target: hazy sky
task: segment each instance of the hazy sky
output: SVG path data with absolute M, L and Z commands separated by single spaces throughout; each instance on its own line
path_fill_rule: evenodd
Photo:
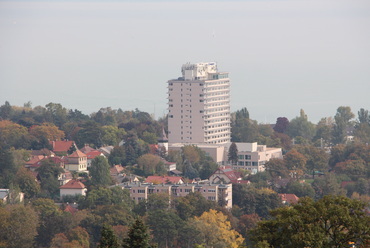
M 361 108 L 370 109 L 370 0 L 314 0 L 196 1 L 12 1 L 0 1 L 0 106 L 7 100 L 12 105 L 22 105 L 30 100 L 34 106 L 40 105 L 45 106 L 48 102 L 60 103 L 67 108 L 80 110 L 86 114 L 96 112 L 102 107 L 127 110 L 139 109 L 160 116 L 166 114 L 167 80 L 181 76 L 181 65 L 187 62 L 217 62 L 219 70 L 229 72 L 231 80 L 231 105 L 233 111 L 246 106 L 252 118 L 260 122 L 275 123 L 277 117 L 284 116 L 291 119 L 299 115 L 300 108 L 304 109 L 310 120 L 316 123 L 321 117 L 334 116 L 338 106 L 350 106 L 355 114 Z

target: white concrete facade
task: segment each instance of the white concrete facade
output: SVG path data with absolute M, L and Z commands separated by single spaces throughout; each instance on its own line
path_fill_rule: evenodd
M 253 175 L 258 172 L 263 172 L 265 169 L 265 163 L 269 161 L 272 158 L 277 158 L 282 159 L 283 157 L 281 148 L 270 148 L 263 145 L 258 145 L 256 142 L 252 143 L 236 143 L 238 150 L 238 162 L 236 165 L 232 165 L 233 169 L 245 169 L 251 171 Z M 220 165 L 231 165 L 228 161 L 228 153 L 231 142 L 226 144 L 198 144 L 194 143 L 191 145 L 194 145 L 201 149 L 217 163 Z M 178 143 L 169 145 L 169 150 L 180 151 L 182 146 L 190 144 Z
M 177 79 L 168 81 L 168 137 L 169 143 L 194 143 L 217 144 L 222 144 L 230 142 L 231 129 L 230 120 L 230 81 L 228 77 L 228 73 L 218 72 L 216 63 L 198 63 L 196 64 L 186 64 L 182 66 L 182 77 Z
M 252 174 L 265 171 L 265 165 L 269 160 L 273 158 L 277 158 L 282 159 L 283 157 L 281 148 L 269 148 L 264 145 L 259 145 L 255 142 L 253 143 L 236 143 L 238 150 L 238 161 L 236 165 L 232 165 L 234 169 L 245 169 L 251 171 Z M 226 154 L 225 155 L 227 158 L 229 146 L 225 150 Z

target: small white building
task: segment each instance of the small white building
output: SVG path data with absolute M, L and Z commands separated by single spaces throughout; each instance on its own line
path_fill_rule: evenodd
M 68 181 L 66 184 L 59 187 L 60 191 L 60 197 L 63 198 L 63 196 L 67 196 L 68 195 L 72 196 L 79 195 L 86 195 L 86 192 L 87 190 L 84 184 L 78 180 L 75 179 Z

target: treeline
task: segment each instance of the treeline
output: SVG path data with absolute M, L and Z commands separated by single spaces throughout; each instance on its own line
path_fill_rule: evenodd
M 303 112 L 291 121 L 281 116 L 274 125 L 259 124 L 250 118 L 246 108 L 232 113 L 232 141 L 237 142 L 256 142 L 274 147 L 283 147 L 284 159 L 272 159 L 266 165 L 266 171 L 252 175 L 247 171 L 240 171 L 245 179 L 251 181 L 249 185 L 233 184 L 233 209 L 227 210 L 195 193 L 169 201 L 168 196 L 160 195 L 151 195 L 148 200 L 135 204 L 130 200 L 128 192 L 117 187 L 107 188 L 112 182 L 108 175 L 109 165 L 122 164 L 127 171 L 145 176 L 156 174 L 164 174 L 163 163 L 157 156 L 149 153 L 149 144 L 156 144 L 167 124 L 166 117 L 156 121 L 147 113 L 138 110 L 126 111 L 104 108 L 88 116 L 77 110 L 68 110 L 59 104 L 52 103 L 32 108 L 29 102 L 22 107 L 12 106 L 6 102 L 0 109 L 0 188 L 9 188 L 15 193 L 21 191 L 25 193 L 25 204 L 12 203 L 0 206 L 0 247 L 133 247 L 130 238 L 136 235 L 132 230 L 133 225 L 141 226 L 143 247 L 211 247 L 285 247 L 337 247 L 334 242 L 342 242 L 343 247 L 352 241 L 362 245 L 369 243 L 369 219 L 364 210 L 370 206 L 370 148 L 367 144 L 369 135 L 369 112 L 361 109 L 356 120 L 348 107 L 339 107 L 334 118 L 326 118 L 315 124 L 311 123 Z M 99 169 L 92 169 L 90 177 L 84 178 L 88 189 L 87 196 L 65 198 L 61 203 L 58 198 L 58 176 L 61 168 L 52 160 L 43 161 L 38 171 L 40 182 L 35 181 L 35 177 L 23 167 L 30 155 L 29 149 L 50 148 L 49 140 L 67 139 L 76 141 L 79 148 L 87 144 L 95 148 L 105 145 L 115 146 L 107 160 L 93 162 Z M 157 151 L 159 156 L 176 163 L 185 177 L 206 179 L 218 166 L 196 146 L 186 146 L 177 152 Z M 341 232 L 335 234 L 336 239 L 330 236 L 330 231 L 308 228 L 317 221 L 313 209 L 318 213 L 325 210 L 322 220 L 340 224 Z M 302 198 L 302 203 L 288 211 L 283 205 L 278 193 L 293 194 Z M 65 211 L 66 207 L 78 203 L 79 212 Z M 288 227 L 294 224 L 297 232 L 292 232 Z M 285 224 L 288 229 L 272 229 Z M 341 213 L 354 213 L 339 219 Z M 315 239 L 311 239 L 306 233 L 311 233 Z M 358 227 L 363 228 L 359 236 Z M 60 206 L 56 205 L 54 200 L 59 201 Z M 300 214 L 311 213 L 309 217 Z

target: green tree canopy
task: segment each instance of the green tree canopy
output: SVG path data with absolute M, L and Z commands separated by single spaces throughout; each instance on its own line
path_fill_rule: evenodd
M 273 219 L 265 221 L 259 222 L 257 227 L 251 233 L 251 237 L 258 247 L 264 247 L 257 244 L 268 243 L 269 247 L 293 248 L 300 247 L 313 247 L 311 248 L 331 247 L 335 248 L 348 247 L 349 242 L 355 242 L 358 247 L 362 245 L 367 244 L 370 240 L 370 218 L 365 212 L 365 203 L 340 196 L 327 196 L 316 202 L 309 198 L 302 198 L 299 203 L 289 207 L 285 207 L 276 209 L 271 212 Z
M 91 181 L 92 185 L 97 186 L 106 186 L 111 184 L 112 180 L 110 174 L 110 167 L 108 161 L 105 157 L 101 156 L 96 156 L 92 161 L 90 169 L 89 169 L 91 177 Z
M 150 239 L 149 230 L 148 228 L 140 218 L 137 218 L 134 223 L 130 226 L 128 233 L 128 237 L 124 240 L 123 248 L 150 248 Z

